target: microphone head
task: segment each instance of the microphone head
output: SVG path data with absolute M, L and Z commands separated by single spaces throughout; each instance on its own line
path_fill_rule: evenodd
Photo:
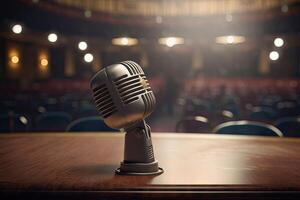
M 97 109 L 107 125 L 115 129 L 128 128 L 137 122 L 142 120 L 153 112 L 155 105 L 155 96 L 141 67 L 136 63 L 132 61 L 126 61 L 111 65 L 101 70 L 94 75 L 91 81 L 91 88 L 93 92 L 94 101 L 95 101 Z

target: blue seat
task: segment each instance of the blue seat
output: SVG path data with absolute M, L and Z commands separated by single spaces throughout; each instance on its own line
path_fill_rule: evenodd
M 274 124 L 278 129 L 282 131 L 283 135 L 289 137 L 300 137 L 300 117 L 286 117 L 279 119 L 274 122 Z
M 66 128 L 69 123 L 71 122 L 72 118 L 70 115 L 64 112 L 47 112 L 38 116 L 36 120 L 36 130 L 39 131 L 65 131 Z
M 30 127 L 30 120 L 27 116 L 20 114 L 15 114 L 12 112 L 7 113 L 9 114 L 4 114 L 0 115 L 0 132 L 20 132 L 29 131 Z
M 77 111 L 73 112 L 72 111 L 72 115 L 76 118 L 80 118 L 92 116 L 96 116 L 98 113 L 96 107 L 94 105 L 91 107 L 81 107 L 75 110 Z
M 281 131 L 272 125 L 266 124 L 266 123 L 243 120 L 241 121 L 236 121 L 226 122 L 219 125 L 215 127 L 213 131 L 214 133 L 223 134 L 246 135 L 269 136 L 277 136 L 282 137 L 283 135 Z
M 299 115 L 300 115 L 299 108 L 295 102 L 291 101 L 281 101 L 283 102 L 278 102 L 277 107 L 278 112 L 280 116 L 280 117 L 284 118 L 282 117 L 295 117 Z
M 269 107 L 257 106 L 252 108 L 252 113 L 250 115 L 250 119 L 254 121 L 258 121 L 269 122 L 273 121 L 277 116 L 277 111 Z
M 96 131 L 109 132 L 114 132 L 118 131 L 118 130 L 108 127 L 100 117 L 96 116 L 91 116 L 93 117 L 86 117 L 80 118 L 70 123 L 67 128 L 66 131 L 71 132 L 92 132 Z
M 7 106 L 0 104 L 0 114 L 3 115 L 7 114 L 12 110 L 7 107 Z

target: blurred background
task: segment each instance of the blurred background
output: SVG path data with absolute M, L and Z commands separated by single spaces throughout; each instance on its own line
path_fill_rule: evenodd
M 233 122 L 237 127 L 248 123 L 269 129 L 262 131 L 264 136 L 270 129 L 278 136 L 300 136 L 300 92 L 300 1 L 296 0 L 51 0 L 11 0 L 3 2 L 0 11 L 0 132 L 24 132 L 77 130 L 70 128 L 76 122 L 93 118 L 97 113 L 89 86 L 89 80 L 97 71 L 111 64 L 126 60 L 132 60 L 140 64 L 144 70 L 157 98 L 156 111 L 147 119 L 154 132 L 189 132 L 202 133 L 221 132 L 220 128 Z M 93 126 L 89 124 L 88 128 L 78 128 L 85 131 L 93 130 Z M 241 134 L 246 131 L 238 130 Z

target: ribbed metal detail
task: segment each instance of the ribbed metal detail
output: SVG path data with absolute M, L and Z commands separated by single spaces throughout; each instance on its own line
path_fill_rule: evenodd
M 107 87 L 106 88 L 105 84 L 103 84 L 93 89 L 93 94 L 95 103 L 98 110 L 103 118 L 107 118 L 108 117 L 117 111 L 117 109 L 115 105 L 114 104 Z
M 116 82 L 115 80 L 115 84 L 116 86 L 122 101 L 124 104 L 128 104 L 132 102 L 137 100 L 139 95 L 143 94 L 146 92 L 144 87 L 141 82 L 141 77 L 138 75 L 132 75 L 134 76 L 126 77 L 124 75 L 124 77 L 120 79 L 118 78 Z
M 152 91 L 147 93 L 146 93 L 142 95 L 142 99 L 145 105 L 145 115 L 149 114 L 154 109 L 155 103 L 155 98 L 153 93 Z
M 151 159 L 149 160 L 154 159 L 153 146 L 151 145 L 152 146 L 148 146 L 147 149 L 148 159 Z
M 148 80 L 146 78 L 145 74 L 140 74 L 140 75 L 145 81 L 147 85 L 146 90 L 148 91 L 152 91 Z
M 140 74 L 144 73 L 143 72 L 140 66 L 134 62 L 132 61 L 125 61 L 120 63 L 120 64 L 124 65 L 127 69 L 129 71 L 130 75 Z

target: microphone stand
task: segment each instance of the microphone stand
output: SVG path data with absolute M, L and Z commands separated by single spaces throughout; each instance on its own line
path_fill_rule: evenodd
M 147 123 L 143 120 L 139 122 L 128 128 L 126 128 L 125 141 L 124 160 L 116 171 L 116 174 L 125 175 L 155 175 L 163 173 L 163 169 L 159 167 L 157 162 L 154 157 L 153 149 L 151 137 L 151 131 L 150 126 L 146 124 Z

